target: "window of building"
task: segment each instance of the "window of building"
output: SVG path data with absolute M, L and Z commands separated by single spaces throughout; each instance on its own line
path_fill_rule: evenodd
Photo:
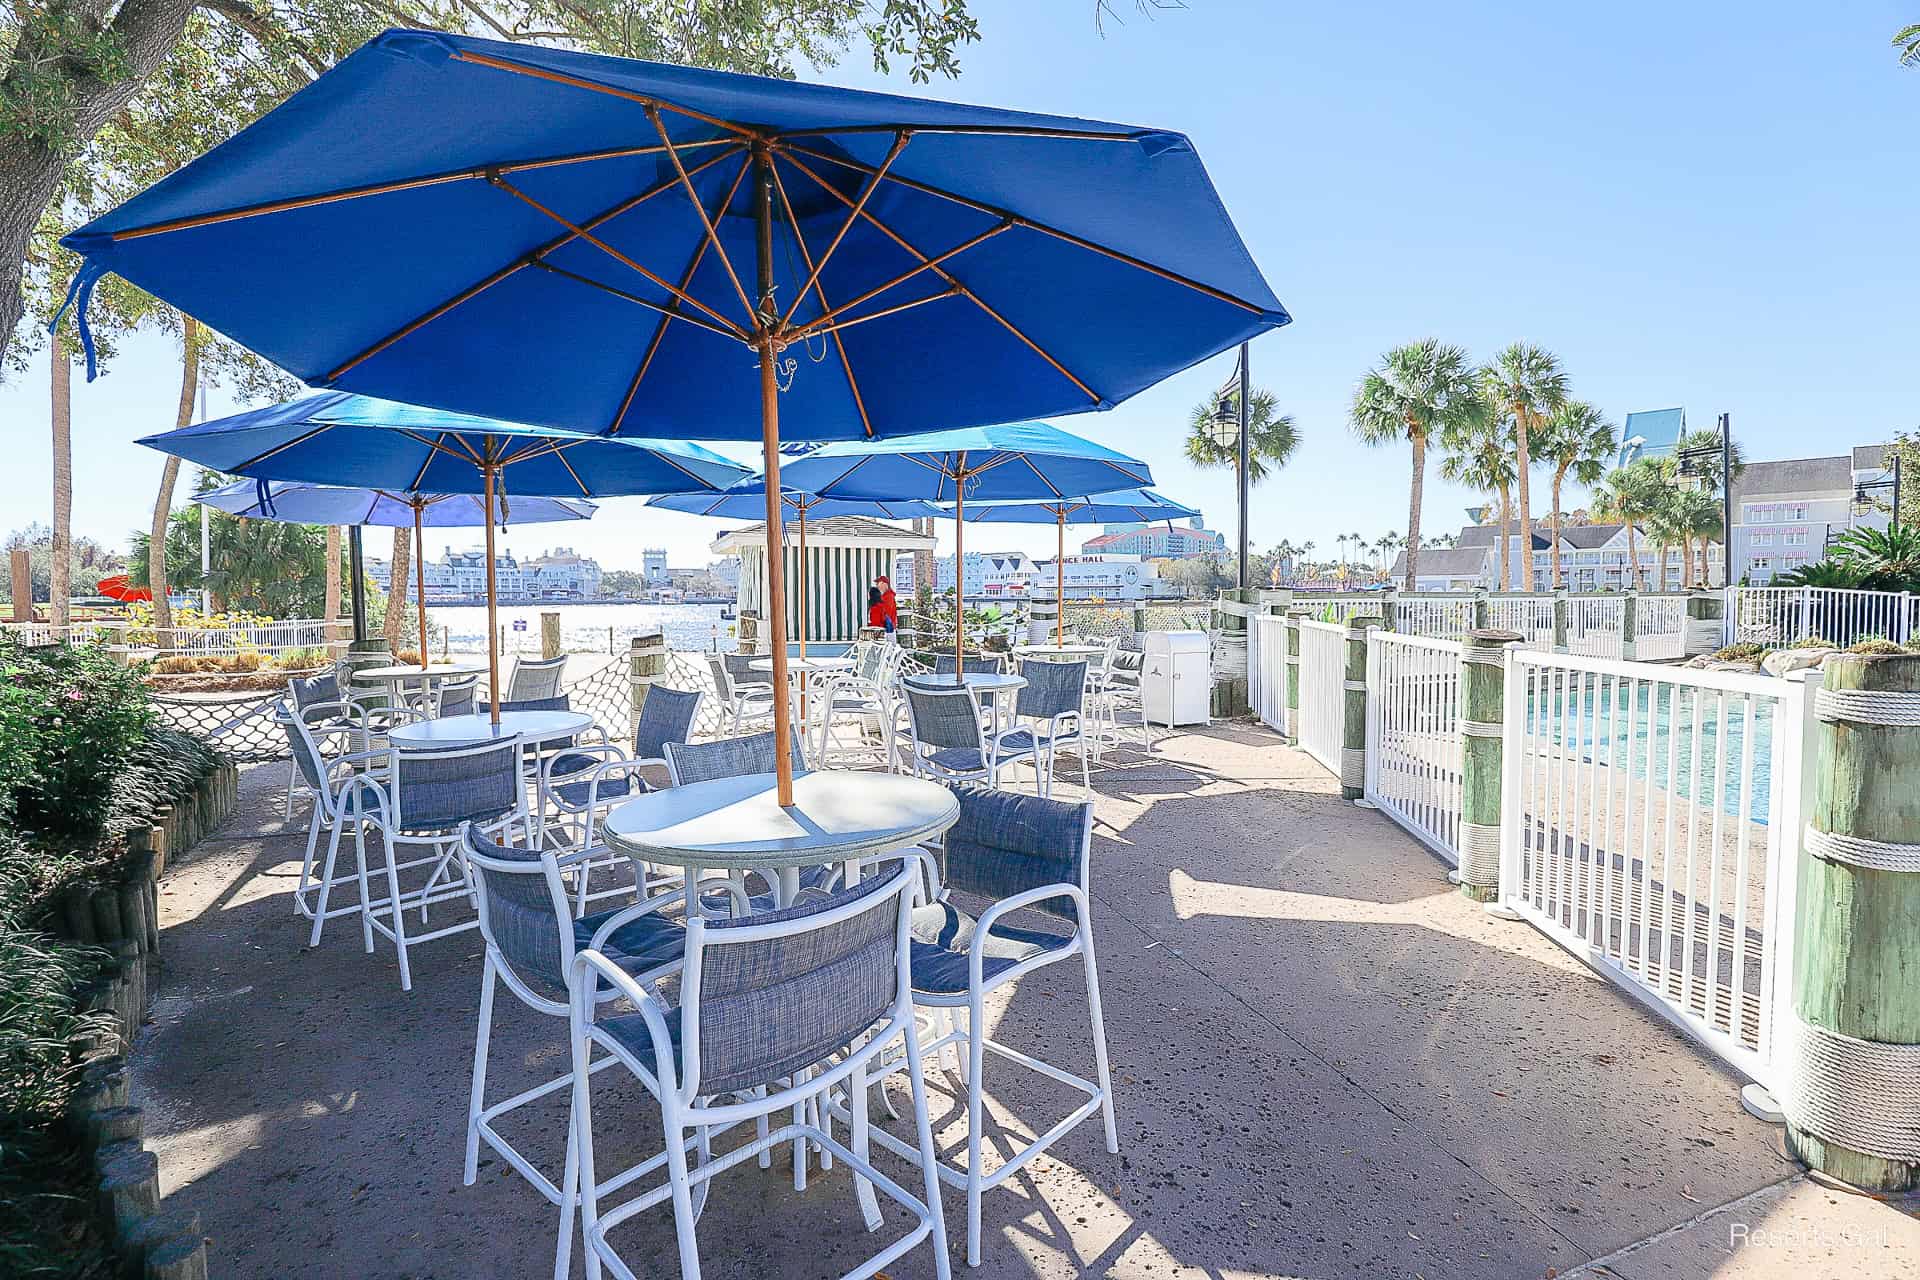
M 1750 562 L 1750 570 L 1755 573 L 1770 573 L 1772 568 L 1772 560 L 1768 557 L 1762 556 L 1753 558 Z
M 1773 542 L 1773 534 L 1769 532 L 1756 532 L 1751 535 L 1750 541 L 1753 546 L 1771 546 Z
M 1808 533 L 1804 530 L 1795 530 L 1782 533 L 1782 543 L 1786 546 L 1806 546 L 1808 541 Z

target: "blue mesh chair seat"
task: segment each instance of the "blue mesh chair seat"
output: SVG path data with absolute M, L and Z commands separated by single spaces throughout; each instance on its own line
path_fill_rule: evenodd
M 964 1054 L 968 1129 L 964 1165 L 938 1167 L 941 1178 L 967 1191 L 968 1263 L 981 1261 L 981 1194 L 1013 1175 L 1065 1133 L 1097 1112 L 1103 1115 L 1109 1152 L 1119 1151 L 1089 910 L 1092 805 L 957 785 L 960 813 L 943 840 L 941 894 L 912 914 L 911 974 L 916 1004 L 927 1010 L 937 1035 L 924 1049 L 935 1057 Z M 1049 1063 L 1042 1074 L 1085 1095 L 1077 1107 L 1058 1122 L 1023 1116 L 1020 1123 L 1041 1136 L 1016 1151 L 1002 1152 L 999 1166 L 989 1173 L 982 1162 L 986 1054 L 1035 1071 L 1034 1058 L 991 1040 L 985 1005 L 989 993 L 1046 967 L 1077 957 L 1084 965 L 1095 1079 L 1085 1080 Z M 961 908 L 947 896 L 953 889 L 990 901 L 978 914 Z M 1012 922 L 1018 910 L 1049 917 L 1043 929 Z M 905 1143 L 883 1132 L 874 1139 L 902 1155 L 912 1155 Z M 981 979 L 971 977 L 977 961 Z
M 997 787 L 1002 769 L 1021 760 L 1038 762 L 1038 747 L 1031 730 L 1013 730 L 990 734 L 982 728 L 980 709 L 971 691 L 965 688 L 945 688 L 908 682 L 903 684 L 909 713 L 909 764 L 915 774 L 947 782 L 980 780 Z

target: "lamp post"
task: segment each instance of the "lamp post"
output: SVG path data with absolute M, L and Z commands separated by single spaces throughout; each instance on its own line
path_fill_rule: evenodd
M 1897 530 L 1900 526 L 1901 475 L 1901 458 L 1897 453 L 1892 455 L 1887 478 L 1856 483 L 1852 503 L 1853 508 L 1862 512 L 1871 510 L 1874 503 L 1871 493 L 1890 489 L 1891 510 L 1890 527 Z
M 1242 342 L 1236 371 L 1218 393 L 1215 410 L 1209 423 L 1211 438 L 1220 448 L 1236 447 L 1238 547 L 1237 586 L 1243 593 L 1249 586 L 1249 549 L 1248 504 L 1250 439 L 1250 343 Z

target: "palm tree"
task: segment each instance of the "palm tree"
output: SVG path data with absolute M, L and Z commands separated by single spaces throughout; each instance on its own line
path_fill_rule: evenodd
M 1910 68 L 1920 68 L 1920 23 L 1908 25 L 1900 29 L 1893 38 L 1892 44 L 1898 50 L 1901 65 Z
M 1249 434 L 1248 479 L 1250 484 L 1257 484 L 1288 461 L 1299 443 L 1293 416 L 1276 413 L 1277 403 L 1272 392 L 1255 390 L 1249 405 Z M 1190 464 L 1203 469 L 1236 468 L 1238 464 L 1238 444 L 1222 444 L 1213 438 L 1213 424 L 1220 401 L 1207 401 L 1195 407 L 1190 415 L 1186 454 Z M 1225 398 L 1226 405 L 1237 415 L 1237 392 Z
M 62 333 L 56 330 L 50 340 L 51 370 L 52 520 L 49 573 L 49 621 L 57 628 L 70 623 L 72 548 L 71 359 Z
M 1464 349 L 1429 338 L 1388 350 L 1379 365 L 1364 376 L 1355 391 L 1349 417 L 1350 428 L 1365 443 L 1374 447 L 1407 441 L 1412 454 L 1405 578 L 1406 589 L 1412 592 L 1417 575 L 1427 450 L 1430 440 L 1473 407 L 1478 394 Z
M 1641 458 L 1608 474 L 1595 494 L 1595 510 L 1602 518 L 1623 523 L 1628 535 L 1629 574 L 1644 588 L 1644 575 L 1638 559 L 1636 538 L 1639 525 L 1657 513 L 1663 494 L 1672 492 L 1654 459 Z
M 413 535 L 410 527 L 398 526 L 393 529 L 392 553 L 383 633 L 391 653 L 400 653 L 411 628 L 412 612 L 407 607 L 412 570 L 411 558 Z
M 325 538 L 326 572 L 322 614 L 325 624 L 323 634 L 329 643 L 336 638 L 336 626 L 342 602 L 342 531 L 340 526 L 327 526 Z
M 1556 355 L 1526 343 L 1515 343 L 1499 352 L 1482 373 L 1485 396 L 1513 419 L 1521 575 L 1529 591 L 1533 586 L 1529 476 L 1533 464 L 1531 438 L 1545 420 L 1566 404 L 1568 379 Z
M 1312 553 L 1315 549 L 1317 544 L 1311 540 L 1306 540 L 1300 546 L 1298 550 L 1307 570 L 1307 576 L 1312 577 L 1313 564 L 1311 559 Z
M 1562 488 L 1569 476 L 1584 487 L 1597 483 L 1605 473 L 1606 464 L 1617 448 L 1615 427 L 1592 405 L 1579 401 L 1568 401 L 1544 420 L 1531 444 L 1537 456 L 1552 468 L 1550 521 L 1552 534 L 1551 563 L 1553 585 L 1557 588 L 1565 585 L 1561 554 Z
M 1693 566 L 1690 562 L 1683 574 L 1684 584 L 1690 588 L 1695 584 L 1704 589 L 1712 583 L 1706 554 L 1710 544 L 1724 537 L 1724 521 L 1721 503 L 1712 495 L 1702 490 L 1682 490 L 1677 495 L 1678 521 L 1683 537 L 1683 554 L 1691 554 L 1692 541 L 1697 538 L 1699 542 L 1698 576 L 1696 580 Z
M 1391 555 L 1406 544 L 1395 531 L 1387 531 L 1378 541 L 1377 546 L 1381 554 L 1381 571 L 1383 575 L 1389 573 L 1391 569 Z
M 1502 589 L 1511 590 L 1511 539 L 1507 536 L 1511 506 L 1511 490 L 1516 475 L 1510 421 L 1490 408 L 1450 427 L 1440 439 L 1447 453 L 1440 466 L 1441 477 L 1480 493 L 1492 495 L 1498 502 L 1500 513 L 1499 555 Z

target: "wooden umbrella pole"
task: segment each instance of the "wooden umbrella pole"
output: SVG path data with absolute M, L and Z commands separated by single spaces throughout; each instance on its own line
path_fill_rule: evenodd
M 771 647 L 777 803 L 784 808 L 795 803 L 791 751 L 791 709 L 787 696 L 789 678 L 786 641 L 786 616 L 779 441 L 779 387 L 776 364 L 778 352 L 771 330 L 773 271 L 771 162 L 764 145 L 757 145 L 753 154 L 760 173 L 756 199 L 758 287 L 763 314 L 757 318 L 762 410 L 762 437 L 765 484 L 767 548 L 767 601 Z
M 498 726 L 500 718 L 499 664 L 496 583 L 495 576 L 495 535 L 492 517 L 495 507 L 496 465 L 486 462 L 483 467 L 486 514 L 485 536 L 489 706 L 492 725 Z
M 956 478 L 955 501 L 955 582 L 954 587 L 956 599 L 956 635 L 955 644 L 956 663 L 955 684 L 964 684 L 964 555 L 963 540 L 964 518 L 964 464 Z
M 424 577 L 423 500 L 417 497 L 413 501 L 414 530 L 415 536 L 416 603 L 420 651 L 420 665 L 423 673 L 429 665 L 427 620 L 424 599 Z
M 1057 524 L 1056 585 L 1056 624 L 1057 648 L 1064 648 L 1064 540 L 1065 512 L 1063 508 L 1056 512 Z

